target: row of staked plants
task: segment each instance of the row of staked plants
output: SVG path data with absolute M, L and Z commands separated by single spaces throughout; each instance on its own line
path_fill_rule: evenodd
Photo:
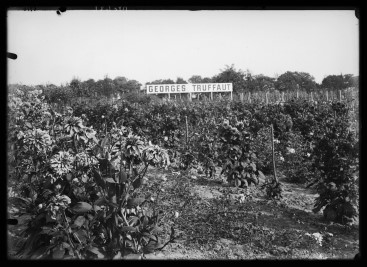
M 295 99 L 287 102 L 266 105 L 259 103 L 245 103 L 238 101 L 231 102 L 223 100 L 208 102 L 146 102 L 142 105 L 131 101 L 122 100 L 114 105 L 100 104 L 93 106 L 78 106 L 73 109 L 82 117 L 84 113 L 89 118 L 94 118 L 90 123 L 96 127 L 109 129 L 116 120 L 168 150 L 172 162 L 177 161 L 181 168 L 203 166 L 208 175 L 213 175 L 216 166 L 221 167 L 229 182 L 239 186 L 258 183 L 258 179 L 273 173 L 271 149 L 270 125 L 274 125 L 274 138 L 276 167 L 288 181 L 316 187 L 320 196 L 316 200 L 314 212 L 324 209 L 325 216 L 331 220 L 343 223 L 350 223 L 356 218 L 358 211 L 359 143 L 359 139 L 351 124 L 350 109 L 347 104 L 340 102 L 313 102 Z
M 10 185 L 16 188 L 17 196 L 9 199 L 11 203 L 24 207 L 23 211 L 33 216 L 28 228 L 24 234 L 27 238 L 19 252 L 21 257 L 84 258 L 119 258 L 138 257 L 163 248 L 168 242 L 174 242 L 174 228 L 168 238 L 161 239 L 160 216 L 162 212 L 151 208 L 154 204 L 149 196 L 138 197 L 137 190 L 143 183 L 148 166 L 165 167 L 171 163 L 182 169 L 203 166 L 209 176 L 215 176 L 215 167 L 219 166 L 229 182 L 235 186 L 242 187 L 259 184 L 259 180 L 272 173 L 271 140 L 268 127 L 273 124 L 277 167 L 289 181 L 316 186 L 320 195 L 315 204 L 315 213 L 323 209 L 328 219 L 344 223 L 352 223 L 358 213 L 358 139 L 350 128 L 348 107 L 341 103 L 313 103 L 300 100 L 267 105 L 223 101 L 188 103 L 127 100 L 122 100 L 113 105 L 106 103 L 75 105 L 67 108 L 63 114 L 56 112 L 38 91 L 15 91 L 9 98 L 9 133 L 8 164 Z

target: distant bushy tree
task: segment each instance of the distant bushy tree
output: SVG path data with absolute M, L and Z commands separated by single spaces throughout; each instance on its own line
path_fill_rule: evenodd
M 253 76 L 254 91 L 270 91 L 275 89 L 275 78 L 273 78 L 260 74 L 258 75 Z
M 187 84 L 187 81 L 180 77 L 179 76 L 176 80 L 176 84 Z
M 358 77 L 354 77 L 352 76 L 354 75 L 350 74 L 341 75 L 330 75 L 324 78 L 321 84 L 322 89 L 337 90 L 341 90 L 350 87 L 358 87 Z
M 190 79 L 189 77 L 189 82 L 192 83 L 212 83 L 214 79 L 207 77 L 202 78 L 200 75 L 193 75 Z
M 242 92 L 246 90 L 246 78 L 247 76 L 245 72 L 240 69 L 236 70 L 233 64 L 230 66 L 226 65 L 225 69 L 223 70 L 212 78 L 212 82 L 217 83 L 232 83 L 233 85 L 233 92 Z
M 314 82 L 314 77 L 309 74 L 310 73 L 300 72 L 293 72 L 287 71 L 287 72 L 279 76 L 276 82 L 275 83 L 275 88 L 280 91 L 295 91 L 299 89 L 304 90 L 308 92 L 313 91 L 317 88 L 317 85 L 315 81 Z

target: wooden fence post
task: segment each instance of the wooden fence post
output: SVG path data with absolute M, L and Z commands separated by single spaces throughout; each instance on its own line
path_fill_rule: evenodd
M 339 100 L 341 103 L 342 99 L 342 94 L 340 89 L 339 91 Z
M 211 92 L 211 100 L 213 100 L 213 92 Z
M 188 149 L 188 127 L 187 116 L 185 116 L 186 130 L 186 149 Z
M 265 96 L 266 100 L 266 104 L 268 104 L 268 92 L 266 92 Z
M 231 101 L 233 101 L 233 92 L 231 90 L 230 94 L 231 98 Z
M 328 103 L 328 90 L 326 90 L 326 100 Z
M 299 96 L 299 93 L 297 89 L 296 93 L 296 97 L 298 100 Z

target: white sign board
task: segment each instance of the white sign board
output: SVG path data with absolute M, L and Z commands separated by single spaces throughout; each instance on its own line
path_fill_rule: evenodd
M 190 84 L 162 84 L 150 85 L 146 85 L 146 90 L 147 94 L 164 94 L 185 93 L 196 93 L 219 92 L 233 92 L 233 87 L 232 83 L 192 83 Z

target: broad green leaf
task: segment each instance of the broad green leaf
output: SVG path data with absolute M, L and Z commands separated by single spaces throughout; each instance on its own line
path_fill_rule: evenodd
M 91 210 L 92 208 L 92 207 L 89 203 L 83 202 L 78 202 L 78 203 L 74 205 L 71 209 L 73 211 L 78 214 L 82 214 L 87 212 Z
M 259 170 L 257 171 L 260 179 L 265 179 L 265 177 L 263 173 Z
M 157 226 L 155 226 L 151 231 L 152 234 L 157 234 L 162 232 L 163 231 L 162 228 L 161 228 Z
M 116 182 L 113 178 L 107 177 L 109 178 L 105 178 L 105 181 L 109 183 L 116 183 Z
M 95 247 L 92 247 L 87 250 L 94 254 L 99 258 L 97 259 L 103 259 L 105 256 L 101 253 L 99 249 Z
M 76 226 L 81 227 L 84 223 L 86 219 L 85 220 L 84 216 L 78 216 L 74 222 L 74 226 L 75 224 Z
M 87 239 L 88 241 L 88 236 L 86 231 L 82 229 L 77 230 L 79 231 L 74 232 L 74 233 L 79 239 L 82 243 L 86 243 Z

